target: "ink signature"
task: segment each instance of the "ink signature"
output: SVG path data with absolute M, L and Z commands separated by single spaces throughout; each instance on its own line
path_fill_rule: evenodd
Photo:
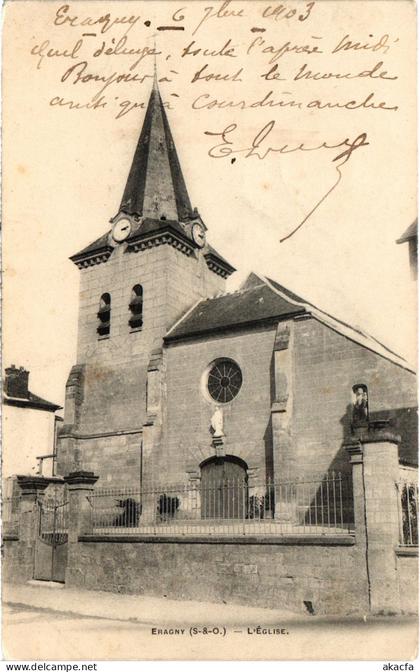
M 299 152 L 311 152 L 323 150 L 340 150 L 332 159 L 338 175 L 334 183 L 298 225 L 289 233 L 279 240 L 283 242 L 292 237 L 306 222 L 331 193 L 335 190 L 342 178 L 341 168 L 349 161 L 355 151 L 370 144 L 367 140 L 367 133 L 363 132 L 353 139 L 347 137 L 339 142 L 329 143 L 325 141 L 311 146 L 304 141 L 293 145 L 286 143 L 276 147 L 266 143 L 267 139 L 275 127 L 276 121 L 272 120 L 265 125 L 256 135 L 249 145 L 244 147 L 236 147 L 233 136 L 238 127 L 237 123 L 231 123 L 220 132 L 205 131 L 205 135 L 220 138 L 222 142 L 219 142 L 208 150 L 208 155 L 213 158 L 223 158 L 232 157 L 231 161 L 237 160 L 235 155 L 241 155 L 245 158 L 255 157 L 261 161 L 272 155 L 281 155 Z

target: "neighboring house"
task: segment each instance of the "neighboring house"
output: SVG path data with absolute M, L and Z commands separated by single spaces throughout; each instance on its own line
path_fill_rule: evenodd
M 418 250 L 417 233 L 417 218 L 407 229 L 401 237 L 397 240 L 397 244 L 408 243 L 409 257 L 409 262 L 413 280 L 414 279 L 417 279 L 418 267 L 417 254 Z
M 30 392 L 28 388 L 29 372 L 22 367 L 18 368 L 13 365 L 6 369 L 3 390 L 3 440 L 2 473 L 3 480 L 18 474 L 28 475 L 39 474 L 52 477 L 54 470 L 55 448 L 57 429 L 61 419 L 56 413 L 62 406 L 52 403 Z
M 330 470 L 349 472 L 351 467 L 342 443 L 351 431 L 355 389 L 359 386 L 369 398 L 370 418 L 393 423 L 401 434 L 400 459 L 409 464 L 416 462 L 416 380 L 412 368 L 399 356 L 368 335 L 336 319 L 270 279 L 252 273 L 238 292 L 225 294 L 225 280 L 235 269 L 207 241 L 207 227 L 190 201 L 160 93 L 155 82 L 121 203 L 110 231 L 71 258 L 81 272 L 78 350 L 77 361 L 67 381 L 64 424 L 57 443 L 57 472 L 62 475 L 83 468 L 99 475 L 98 485 L 135 486 L 141 482 L 186 484 L 206 483 L 216 487 L 228 478 L 246 478 L 252 496 L 264 496 L 264 486 L 268 481 L 302 478 L 322 479 Z

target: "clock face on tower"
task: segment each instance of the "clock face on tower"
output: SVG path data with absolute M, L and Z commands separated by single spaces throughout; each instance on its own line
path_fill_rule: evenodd
M 204 247 L 206 241 L 205 230 L 203 226 L 198 222 L 197 222 L 193 224 L 191 232 L 192 236 L 193 239 L 196 245 L 201 248 Z
M 131 229 L 131 224 L 130 220 L 126 218 L 122 218 L 115 223 L 112 230 L 112 236 L 114 240 L 118 243 L 122 242 L 130 235 Z

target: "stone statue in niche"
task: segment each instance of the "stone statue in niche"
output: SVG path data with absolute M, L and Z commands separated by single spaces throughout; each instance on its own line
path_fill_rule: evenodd
M 353 402 L 352 423 L 353 427 L 367 426 L 369 422 L 368 390 L 366 384 L 357 384 L 352 387 L 353 395 Z
M 223 413 L 222 409 L 217 405 L 211 418 L 211 430 L 214 438 L 224 437 L 223 422 Z

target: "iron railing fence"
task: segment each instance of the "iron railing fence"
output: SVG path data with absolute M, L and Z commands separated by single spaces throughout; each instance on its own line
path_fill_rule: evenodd
M 400 516 L 400 544 L 407 546 L 418 546 L 418 511 L 419 507 L 418 494 L 418 483 L 405 480 L 400 480 L 397 484 L 398 499 Z
M 2 523 L 3 535 L 19 535 L 19 519 L 20 497 L 18 496 L 8 497 L 2 499 Z
M 135 534 L 224 535 L 345 534 L 353 531 L 353 501 L 351 480 L 339 474 L 331 473 L 321 480 L 270 481 L 262 485 L 231 478 L 216 482 L 208 481 L 204 483 L 146 485 L 136 488 L 96 488 L 89 498 L 92 507 L 93 523 L 93 532 L 99 534 Z

